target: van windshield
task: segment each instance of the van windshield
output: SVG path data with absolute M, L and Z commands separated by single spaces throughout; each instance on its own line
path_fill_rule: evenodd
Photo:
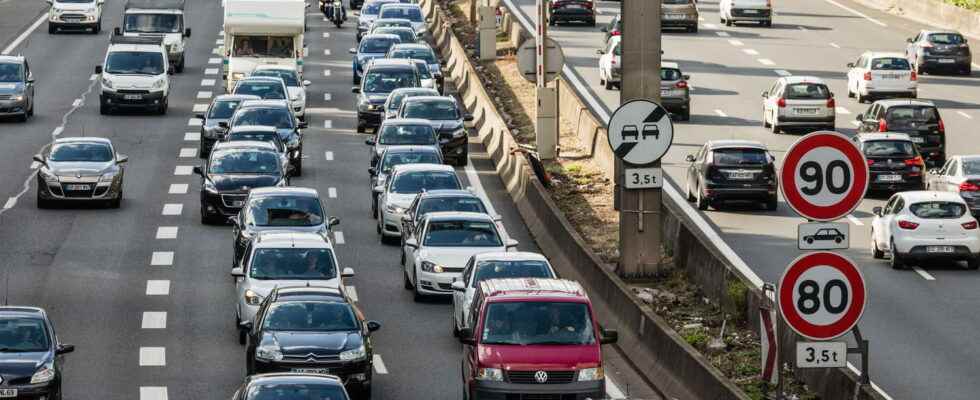
M 155 52 L 142 52 L 114 51 L 109 54 L 106 61 L 105 72 L 112 74 L 158 75 L 164 74 L 164 61 L 161 53 Z
M 176 14 L 129 14 L 125 16 L 124 27 L 125 32 L 150 33 L 176 33 L 181 32 L 182 19 L 180 15 Z
M 512 345 L 581 345 L 592 344 L 596 341 L 588 305 L 582 303 L 527 301 L 525 302 L 507 302 L 491 303 L 487 309 L 481 337 L 481 344 Z
M 293 58 L 293 37 L 289 36 L 236 36 L 234 40 L 234 56 L 238 57 L 277 58 Z

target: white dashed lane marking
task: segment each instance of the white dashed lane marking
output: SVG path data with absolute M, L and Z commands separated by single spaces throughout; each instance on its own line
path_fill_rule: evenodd
M 928 281 L 934 281 L 935 279 L 936 278 L 921 268 L 917 266 L 913 266 L 912 268 L 919 276 Z
M 330 33 L 328 32 L 323 32 L 322 35 L 323 38 L 328 38 L 330 37 Z
M 141 347 L 140 350 L 139 359 L 140 366 L 159 366 L 161 367 L 166 365 L 166 358 L 165 354 L 166 352 L 164 347 Z
M 729 116 L 726 113 L 719 109 L 715 109 L 714 112 L 719 116 L 725 118 Z
M 704 27 L 708 29 L 716 29 L 717 27 L 717 25 L 711 23 L 708 23 L 704 24 Z
M 203 122 L 201 119 L 195 118 L 189 118 L 188 121 L 188 126 L 201 126 Z
M 198 149 L 196 148 L 181 148 L 180 150 L 179 157 L 184 158 L 189 158 L 196 157 Z
M 331 70 L 327 69 L 326 68 L 323 72 L 323 74 L 326 78 L 327 77 L 331 76 Z
M 325 154 L 325 158 L 327 161 L 331 161 L 334 160 L 334 153 L 331 151 L 326 151 Z
M 151 296 L 164 296 L 169 295 L 170 285 L 170 280 L 148 280 L 146 288 L 146 295 Z
M 343 232 L 339 231 L 335 231 L 334 233 L 335 243 L 338 244 L 345 244 L 345 240 Z
M 219 64 L 222 62 L 221 58 L 209 58 L 208 63 L 209 64 Z
M 206 112 L 209 106 L 208 104 L 195 104 L 193 107 L 192 111 L 195 112 Z
M 167 387 L 163 387 L 155 386 L 151 387 L 145 386 L 140 386 L 140 396 L 139 400 L 168 400 L 168 394 Z
M 169 203 L 165 204 L 162 210 L 162 215 L 167 216 L 177 216 L 182 214 L 183 204 L 177 203 Z
M 212 96 L 212 92 L 210 91 L 199 91 L 196 97 L 199 99 L 210 99 Z
M 857 218 L 852 215 L 853 214 L 849 214 L 845 217 L 847 217 L 849 221 L 858 226 L 862 226 L 865 224 Z
M 219 69 L 217 68 L 206 68 L 204 74 L 207 75 L 217 75 L 219 71 Z
M 324 101 L 332 101 L 332 94 L 330 93 L 324 93 Z
M 202 79 L 201 82 L 201 86 L 203 87 L 214 86 L 216 82 L 216 80 L 214 79 Z
M 184 141 L 199 141 L 200 139 L 200 132 L 186 132 L 184 136 Z
M 324 53 L 325 56 L 330 56 L 331 54 L 331 50 L 329 49 L 324 49 L 323 53 Z
M 728 42 L 732 45 L 738 47 L 743 46 L 744 44 L 742 41 L 734 39 L 729 39 Z
M 831 45 L 829 46 L 839 49 L 842 47 L 837 44 L 832 42 L 828 44 Z
M 353 286 L 345 286 L 347 295 L 350 297 L 353 302 L 358 302 L 358 295 L 355 287 Z
M 168 191 L 168 194 L 186 194 L 188 191 L 189 185 L 187 184 L 171 184 Z
M 772 60 L 763 58 L 762 59 L 758 59 L 759 62 L 763 64 L 768 66 L 775 65 L 775 64 Z
M 143 312 L 141 328 L 144 329 L 166 329 L 167 312 L 162 312 L 147 311 Z
M 717 31 L 716 34 L 721 37 L 730 37 L 730 35 L 728 32 L 722 31 Z
M 753 49 L 744 49 L 742 50 L 745 54 L 750 55 L 759 55 L 759 52 Z
M 193 166 L 181 165 L 179 165 L 175 167 L 174 171 L 174 175 L 179 176 L 187 176 L 192 174 L 193 172 Z
M 329 187 L 328 190 L 328 198 L 337 198 L 337 189 L 334 187 Z
M 176 239 L 178 234 L 179 227 L 175 226 L 162 226 L 157 228 L 156 239 Z
M 324 120 L 324 129 L 332 129 L 332 121 L 330 120 Z
M 958 114 L 963 117 L 967 119 L 974 119 L 970 115 L 962 111 L 957 111 Z
M 382 374 L 388 374 L 388 371 L 380 355 L 378 354 L 373 354 L 373 364 L 375 373 Z
M 151 258 L 151 266 L 172 266 L 174 258 L 174 252 L 170 251 L 161 251 L 157 252 L 153 252 Z

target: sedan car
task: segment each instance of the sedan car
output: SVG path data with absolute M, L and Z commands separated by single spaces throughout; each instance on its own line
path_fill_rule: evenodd
M 495 253 L 504 252 L 517 247 L 518 241 L 507 238 L 499 229 L 491 216 L 481 213 L 453 212 L 437 212 L 427 214 L 406 240 L 402 250 L 404 255 L 404 288 L 413 291 L 415 301 L 419 301 L 426 295 L 451 295 L 453 291 L 451 286 L 454 281 L 460 278 L 466 264 L 472 256 L 482 253 Z
M 443 164 L 442 154 L 438 147 L 434 146 L 423 146 L 399 145 L 397 146 L 390 146 L 385 149 L 380 156 L 377 165 L 369 168 L 369 173 L 371 177 L 372 199 L 372 218 L 376 218 L 378 214 L 378 194 L 372 190 L 376 187 L 384 187 L 391 172 L 395 166 L 406 164 Z
M 834 95 L 826 84 L 820 78 L 809 76 L 780 77 L 771 87 L 762 94 L 763 102 L 763 126 L 771 129 L 772 133 L 777 134 L 784 130 L 792 128 L 799 128 L 820 129 L 833 131 L 835 127 L 836 115 L 836 106 Z
M 916 98 L 918 90 L 917 73 L 912 68 L 904 54 L 889 52 L 869 52 L 862 53 L 856 62 L 846 64 L 850 69 L 847 74 L 848 96 L 857 98 L 860 104 L 872 99 L 888 97 L 903 97 Z
M 2 306 L 0 310 L 0 374 L 3 378 L 3 383 L 0 387 L 0 397 L 19 399 L 61 399 L 63 395 L 62 388 L 64 355 L 75 351 L 74 345 L 60 343 L 47 313 L 42 308 L 17 306 Z
M 305 398 L 339 400 L 349 400 L 348 395 L 340 378 L 335 375 L 308 373 L 266 373 L 247 376 L 243 384 L 236 390 L 232 400 L 272 400 Z
M 377 215 L 377 232 L 384 243 L 390 237 L 397 237 L 401 235 L 401 225 L 404 212 L 418 194 L 423 191 L 443 189 L 461 189 L 461 184 L 453 168 L 449 166 L 440 164 L 402 164 L 393 168 L 384 186 L 376 186 L 373 191 L 378 198 Z
M 595 2 L 591 0 L 549 0 L 548 6 L 549 16 L 548 21 L 550 25 L 554 26 L 560 23 L 577 22 L 581 22 L 594 27 L 596 24 Z
M 390 34 L 371 34 L 364 36 L 357 48 L 352 48 L 348 51 L 354 55 L 352 60 L 353 70 L 353 79 L 352 83 L 355 85 L 360 84 L 363 75 L 368 62 L 377 58 L 384 58 L 391 46 L 401 42 L 400 36 Z
M 945 125 L 936 106 L 930 101 L 899 99 L 877 100 L 866 112 L 858 115 L 856 119 L 859 124 L 857 129 L 858 133 L 873 132 L 885 132 L 904 133 L 908 134 L 930 167 L 944 165 L 946 156 L 946 145 Z
M 869 177 L 868 192 L 912 190 L 922 190 L 924 186 L 925 163 L 912 140 L 907 134 L 897 133 L 862 133 L 853 137 L 853 139 L 865 155 L 869 169 Z
M 916 37 L 907 39 L 906 57 L 916 72 L 920 74 L 933 71 L 946 70 L 954 71 L 963 75 L 970 75 L 972 67 L 972 54 L 967 40 L 960 32 L 943 30 L 921 30 Z
M 448 96 L 414 96 L 403 100 L 397 118 L 423 119 L 429 121 L 439 138 L 439 143 L 445 159 L 452 160 L 455 166 L 465 166 L 468 162 L 468 141 L 467 132 L 464 122 L 473 120 L 472 115 L 463 112 L 454 97 Z
M 408 43 L 405 42 L 392 46 L 388 53 L 387 58 L 404 58 L 424 61 L 435 81 L 435 89 L 441 93 L 444 89 L 444 77 L 441 68 L 441 63 L 433 50 L 428 44 L 422 43 Z
M 312 232 L 327 238 L 332 228 L 341 222 L 335 217 L 327 217 L 317 191 L 311 188 L 295 187 L 265 187 L 250 190 L 241 210 L 237 215 L 230 218 L 233 224 L 234 248 L 234 264 L 239 262 L 250 240 L 261 232 L 287 229 L 292 232 Z
M 296 116 L 302 121 L 306 120 L 305 115 L 307 99 L 306 88 L 312 83 L 308 80 L 300 80 L 300 77 L 295 68 L 282 65 L 259 65 L 253 71 L 250 76 L 257 77 L 274 77 L 281 78 L 286 86 L 290 104 Z
M 397 3 L 399 0 L 372 0 L 363 5 L 359 12 L 358 19 L 358 23 L 356 37 L 356 39 L 359 43 L 372 27 L 374 21 L 378 19 L 378 14 L 381 8 L 384 4 Z
M 558 279 L 557 275 L 547 259 L 539 253 L 517 251 L 498 253 L 480 253 L 471 257 L 464 268 L 460 278 L 452 282 L 451 286 L 453 290 L 453 336 L 459 336 L 460 329 L 471 328 L 467 323 L 473 299 L 476 289 L 481 282 L 491 279 L 504 279 L 537 278 Z
M 428 88 L 414 87 L 410 88 L 402 88 L 396 89 L 387 97 L 383 107 L 384 112 L 383 119 L 396 118 L 397 114 L 402 102 L 408 97 L 421 96 L 439 96 L 440 94 L 437 90 Z
M 379 19 L 405 19 L 410 21 L 417 37 L 424 38 L 428 35 L 425 18 L 420 5 L 411 3 L 390 3 L 382 5 L 379 11 Z
M 980 156 L 974 155 L 967 156 L 951 156 L 941 168 L 930 170 L 926 185 L 927 190 L 952 192 L 960 195 L 968 205 L 972 214 L 976 217 L 980 216 Z
M 0 55 L 0 117 L 11 116 L 18 118 L 21 122 L 25 122 L 34 114 L 35 92 L 35 79 L 25 58 L 21 56 Z
M 765 145 L 757 141 L 741 140 L 712 140 L 703 145 L 696 155 L 687 155 L 687 160 L 690 164 L 688 168 L 686 190 L 688 201 L 694 201 L 700 210 L 707 210 L 709 206 L 717 209 L 723 202 L 733 200 L 761 202 L 768 211 L 776 211 L 778 204 L 777 190 L 778 186 L 774 158 Z
M 33 160 L 41 165 L 37 173 L 37 208 L 49 208 L 54 202 L 69 201 L 96 201 L 105 202 L 112 208 L 119 208 L 123 198 L 123 189 L 124 169 L 121 165 L 128 161 L 128 157 L 117 153 L 109 139 L 90 137 L 66 137 L 57 139 L 51 144 L 49 152 L 33 156 Z
M 398 36 L 400 39 L 401 43 L 413 43 L 418 41 L 415 31 L 409 26 L 386 26 L 378 27 L 376 22 L 375 27 L 371 30 L 371 34 L 390 34 Z
M 220 126 L 221 123 L 227 123 L 242 102 L 246 100 L 259 100 L 259 96 L 249 95 L 235 95 L 227 94 L 214 97 L 206 112 L 200 113 L 196 113 L 195 118 L 202 120 L 201 129 L 201 134 L 198 154 L 200 158 L 207 158 L 214 144 L 223 139 L 227 129 Z
M 365 144 L 372 147 L 370 161 L 371 166 L 375 167 L 383 151 L 390 146 L 400 146 L 404 145 L 421 146 L 438 146 L 439 142 L 435 131 L 427 120 L 417 119 L 398 119 L 385 120 L 378 129 L 374 137 L 365 140 Z
M 272 291 L 253 321 L 247 321 L 242 324 L 248 329 L 246 360 L 248 374 L 271 372 L 292 372 L 337 375 L 347 388 L 357 399 L 370 399 L 373 370 L 373 347 L 371 335 L 382 327 L 379 322 L 365 319 L 362 313 L 343 291 L 335 288 L 307 287 L 282 287 Z M 302 396 L 311 399 L 315 397 Z
M 290 112 L 288 103 L 284 100 L 250 100 L 242 103 L 225 126 L 218 124 L 226 129 L 241 126 L 264 126 L 275 127 L 280 137 L 281 141 L 285 144 L 290 167 L 287 171 L 291 176 L 302 176 L 303 130 L 308 126 L 307 122 L 300 121 Z
M 927 191 L 896 192 L 883 207 L 875 207 L 871 231 L 871 246 L 873 258 L 882 259 L 886 253 L 891 255 L 891 265 L 895 270 L 926 261 L 948 260 L 953 261 L 966 261 L 968 268 L 973 269 L 980 267 L 980 232 L 977 220 L 967 212 L 968 206 L 961 197 L 954 193 Z
M 249 189 L 261 187 L 279 187 L 288 185 L 288 176 L 286 172 L 286 161 L 274 145 L 264 142 L 244 142 L 223 142 L 216 145 L 209 158 L 203 166 L 194 166 L 194 173 L 201 175 L 200 204 L 201 202 L 201 223 L 208 224 L 224 222 L 231 216 L 236 215 L 244 205 Z
M 356 129 L 358 133 L 362 133 L 369 129 L 374 129 L 380 124 L 384 114 L 383 108 L 389 94 L 393 91 L 400 88 L 420 88 L 421 83 L 416 66 L 410 60 L 398 59 L 374 60 L 368 67 L 365 73 L 365 78 L 361 85 L 353 88 L 352 91 L 358 94 L 356 106 L 357 110 L 357 116 Z

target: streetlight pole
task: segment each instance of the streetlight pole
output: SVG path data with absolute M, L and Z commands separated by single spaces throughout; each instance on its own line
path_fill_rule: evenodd
M 548 37 L 548 17 L 547 0 L 537 0 L 537 31 L 535 36 L 536 42 L 536 96 L 537 101 L 535 130 L 536 134 L 536 145 L 538 156 L 541 160 L 554 160 L 557 156 L 557 89 L 547 87 L 546 65 L 548 65 L 546 60 Z

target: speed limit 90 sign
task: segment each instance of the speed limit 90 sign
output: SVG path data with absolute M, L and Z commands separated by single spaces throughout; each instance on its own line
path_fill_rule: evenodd
M 845 136 L 836 132 L 822 131 L 808 134 L 795 143 L 787 152 L 780 174 L 781 190 L 786 201 L 797 213 L 808 219 L 816 221 L 832 221 L 845 216 L 855 209 L 863 197 L 868 185 L 869 175 L 867 161 L 859 148 Z
M 867 294 L 863 276 L 851 260 L 837 254 L 826 252 L 817 252 L 804 255 L 793 261 L 780 279 L 777 296 L 778 307 L 783 318 L 790 327 L 804 337 L 815 340 L 827 340 L 835 338 L 847 332 L 854 327 L 860 319 L 866 306 Z

